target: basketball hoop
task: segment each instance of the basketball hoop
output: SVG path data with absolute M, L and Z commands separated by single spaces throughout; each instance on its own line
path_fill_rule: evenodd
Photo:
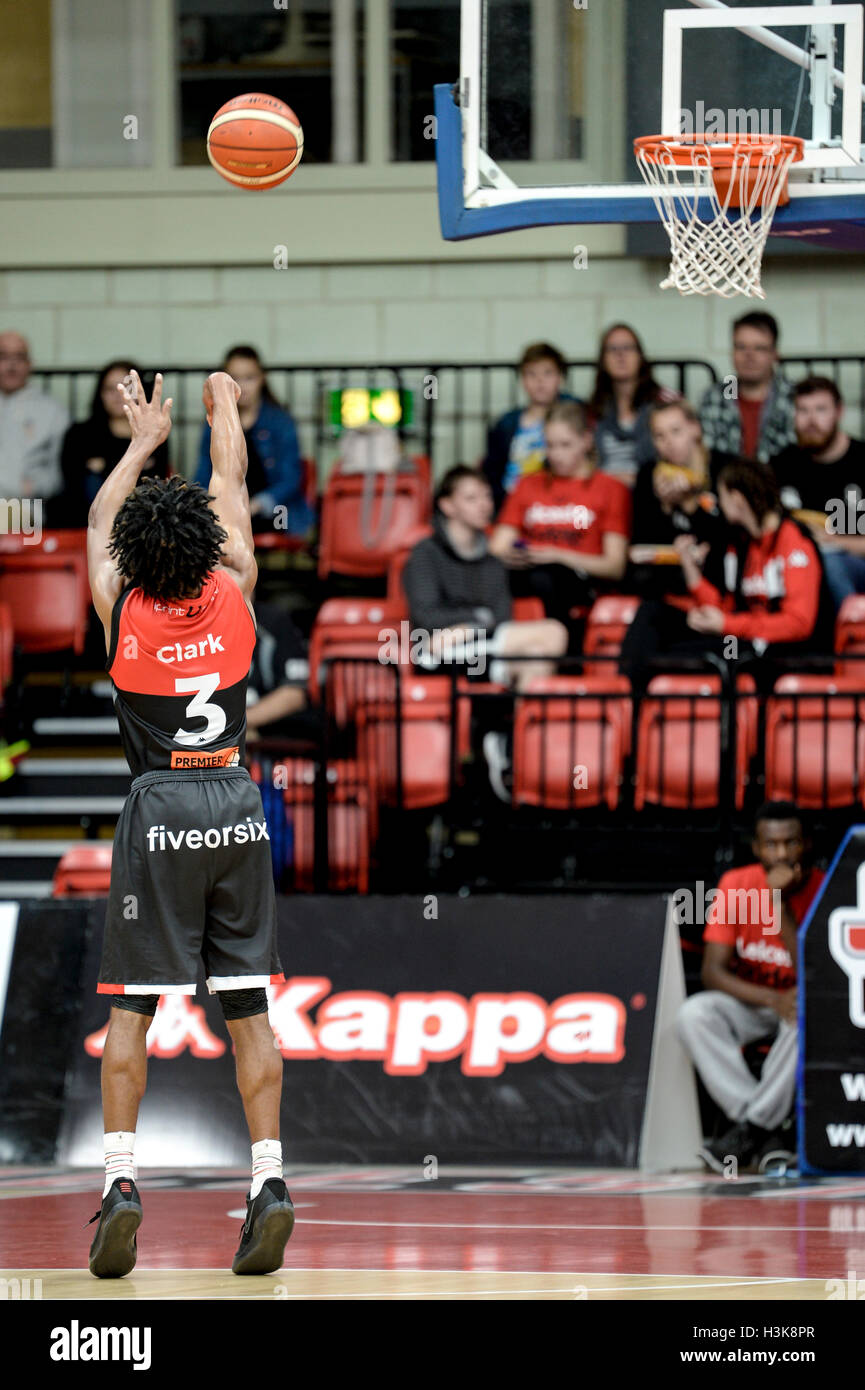
M 681 294 L 715 294 L 725 298 L 740 295 L 765 299 L 760 280 L 762 256 L 776 209 L 789 201 L 786 185 L 789 166 L 803 158 L 804 140 L 792 136 L 732 135 L 723 133 L 668 136 L 645 136 L 634 141 L 636 160 L 666 229 L 671 245 L 670 273 L 660 288 L 676 287 Z

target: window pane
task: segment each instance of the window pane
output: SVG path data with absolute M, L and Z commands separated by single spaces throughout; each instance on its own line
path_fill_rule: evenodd
M 65 0 L 0 0 L 0 168 L 123 168 L 151 163 L 151 129 L 152 58 L 148 7 L 131 0 Z
M 391 137 L 392 159 L 399 161 L 434 160 L 435 144 L 429 119 L 433 113 L 433 86 L 438 83 L 455 83 L 459 78 L 460 0 L 426 0 L 422 3 L 401 4 L 396 0 L 392 0 L 391 15 L 392 126 Z
M 594 16 L 591 12 L 548 0 L 486 0 L 487 24 L 487 61 L 482 78 L 486 132 L 485 150 L 494 161 L 577 159 L 586 157 L 583 146 L 585 61 L 588 26 Z
M 363 13 L 359 0 L 286 0 L 288 8 L 246 0 L 177 0 L 180 109 L 180 164 L 207 164 L 206 135 L 212 117 L 223 103 L 245 92 L 262 91 L 287 103 L 295 112 L 304 130 L 304 163 L 356 162 L 362 159 L 363 65 Z

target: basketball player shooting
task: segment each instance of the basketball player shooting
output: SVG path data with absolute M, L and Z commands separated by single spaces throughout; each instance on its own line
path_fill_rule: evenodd
M 88 565 L 93 601 L 104 628 L 121 739 L 134 779 L 117 824 L 98 991 L 113 997 L 101 1072 L 106 1179 L 88 1266 L 96 1277 L 121 1277 L 135 1266 L 142 1206 L 134 1181 L 133 1152 L 138 1110 L 146 1085 L 146 1034 L 163 993 L 195 994 L 198 956 L 203 958 L 208 991 L 217 992 L 236 1051 L 236 1075 L 252 1142 L 252 1181 L 241 1239 L 231 1268 L 237 1274 L 267 1273 L 279 1268 L 295 1215 L 283 1178 L 279 1127 L 282 1063 L 268 1020 L 265 985 L 283 980 L 276 945 L 276 912 L 267 829 L 259 791 L 244 765 L 246 682 L 257 636 L 251 598 L 257 576 L 246 484 L 247 454 L 237 407 L 239 388 L 227 373 L 212 374 L 204 387 L 204 405 L 212 431 L 210 492 L 176 477 L 139 480 L 140 471 L 171 430 L 170 399 L 162 404 L 162 378 L 158 374 L 149 403 L 134 371 L 120 387 L 133 436 L 124 457 L 102 486 L 89 512 Z

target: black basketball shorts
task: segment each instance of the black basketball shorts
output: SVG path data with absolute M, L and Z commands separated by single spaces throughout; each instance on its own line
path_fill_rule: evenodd
M 269 839 L 259 790 L 244 767 L 149 772 L 135 779 L 116 828 L 98 993 L 108 994 L 195 994 L 199 955 L 203 956 L 208 992 L 266 986 L 283 980 L 276 941 L 276 912 Z

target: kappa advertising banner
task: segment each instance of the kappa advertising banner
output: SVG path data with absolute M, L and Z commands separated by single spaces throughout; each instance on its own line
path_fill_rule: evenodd
M 637 1164 L 648 1080 L 665 922 L 665 900 L 657 895 L 582 897 L 295 898 L 279 900 L 279 947 L 287 983 L 271 990 L 270 1019 L 284 1058 L 283 1137 L 293 1162 L 421 1162 L 429 1154 L 442 1162 L 547 1160 L 629 1167 Z M 234 1080 L 233 1058 L 219 1004 L 201 985 L 196 997 L 165 996 L 148 1036 L 148 1087 L 139 1122 L 136 1157 L 144 1164 L 241 1165 L 248 1161 L 248 1140 Z M 99 1067 L 110 1003 L 95 992 L 102 931 L 89 940 L 83 1007 L 57 1160 L 77 1164 L 102 1162 Z
M 800 991 L 800 1023 L 804 1028 L 799 1068 L 800 1158 L 803 1172 L 865 1173 L 865 826 L 850 829 L 829 871 L 800 938 L 800 979 L 804 981 L 804 991 Z

